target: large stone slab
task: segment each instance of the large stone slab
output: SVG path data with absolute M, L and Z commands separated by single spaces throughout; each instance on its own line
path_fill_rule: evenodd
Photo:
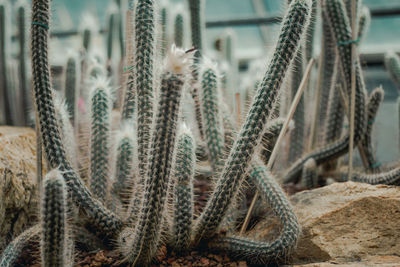
M 29 128 L 9 127 L 0 127 L 0 252 L 10 240 L 24 230 L 27 226 L 32 224 L 37 216 L 38 206 L 38 199 L 36 177 L 36 144 L 35 131 Z

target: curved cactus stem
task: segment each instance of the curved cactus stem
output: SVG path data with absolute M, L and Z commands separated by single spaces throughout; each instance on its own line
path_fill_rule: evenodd
M 172 238 L 173 246 L 177 252 L 187 250 L 190 244 L 190 240 L 192 228 L 193 212 L 194 205 L 193 200 L 193 183 L 195 164 L 196 160 L 195 153 L 195 141 L 189 129 L 183 124 L 177 139 L 176 154 L 176 160 L 173 174 L 176 181 L 174 199 L 173 229 Z
M 31 47 L 32 55 L 33 89 L 36 111 L 39 121 L 40 132 L 42 137 L 46 160 L 50 169 L 58 168 L 62 173 L 67 186 L 74 200 L 83 211 L 88 218 L 90 227 L 99 230 L 96 234 L 101 237 L 112 237 L 119 233 L 123 225 L 122 220 L 113 213 L 105 208 L 100 202 L 94 199 L 89 191 L 79 178 L 76 172 L 72 169 L 69 161 L 67 160 L 63 143 L 60 136 L 59 127 L 55 116 L 55 112 L 53 96 L 50 79 L 50 72 L 48 62 L 48 37 L 50 9 L 50 0 L 32 0 L 32 7 Z
M 47 267 L 55 267 L 72 266 L 73 264 L 72 253 L 73 241 L 70 239 L 71 235 L 67 220 L 67 196 L 66 187 L 62 176 L 59 170 L 55 169 L 47 174 L 44 181 L 41 203 L 41 229 L 42 233 L 41 244 L 41 250 L 42 266 Z
M 3 251 L 0 257 L 0 267 L 11 267 L 15 266 L 16 262 L 21 254 L 23 250 L 30 242 L 39 237 L 41 232 L 41 228 L 38 224 L 31 227 L 23 232 L 11 242 L 7 246 Z
M 397 166 L 388 171 L 381 172 L 377 173 L 368 174 L 368 173 L 353 172 L 351 181 L 356 182 L 367 183 L 373 185 L 383 184 L 388 185 L 399 185 L 400 183 L 400 167 L 398 163 Z M 348 181 L 348 172 L 342 172 L 340 173 L 335 175 L 336 180 L 343 181 Z
M 340 61 L 339 69 L 345 83 L 343 83 L 345 95 L 350 98 L 351 92 L 350 88 L 351 82 L 352 50 L 349 42 L 352 38 L 350 24 L 349 20 L 347 16 L 344 4 L 342 0 L 323 0 L 323 11 L 330 25 L 335 40 Z M 310 158 L 314 158 L 318 166 L 322 163 L 339 157 L 346 153 L 349 147 L 350 135 L 346 134 L 343 138 L 321 149 L 312 152 L 295 162 L 288 171 L 284 177 L 284 183 L 297 182 L 305 162 Z M 366 127 L 365 86 L 358 57 L 356 57 L 356 61 L 354 62 L 356 74 L 355 101 L 354 133 L 353 146 L 358 145 L 364 135 Z
M 271 113 L 282 82 L 298 48 L 300 39 L 309 20 L 311 1 L 303 0 L 294 0 L 290 6 L 288 12 L 283 21 L 281 31 L 275 51 L 264 78 L 259 87 L 249 112 L 234 144 L 221 175 L 217 182 L 215 190 L 208 201 L 207 205 L 196 224 L 195 231 L 194 242 L 196 243 L 205 238 L 209 238 L 214 235 L 227 212 L 232 199 L 236 195 L 243 180 L 251 159 L 255 152 L 256 148 L 261 141 L 263 130 L 268 118 Z
M 380 170 L 380 165 L 375 156 L 372 141 L 372 133 L 373 127 L 380 105 L 383 100 L 384 94 L 382 87 L 378 87 L 372 91 L 368 101 L 367 112 L 367 129 L 363 138 L 361 144 L 364 148 L 365 153 L 369 168 L 370 171 L 376 172 Z
M 149 155 L 149 164 L 144 189 L 144 195 L 142 204 L 138 219 L 135 225 L 133 237 L 126 240 L 126 246 L 122 251 L 127 261 L 134 264 L 143 265 L 149 264 L 157 251 L 161 237 L 162 225 L 165 209 L 174 148 L 176 131 L 182 93 L 186 76 L 188 73 L 191 62 L 188 57 L 191 56 L 180 49 L 173 47 L 167 57 L 164 71 L 162 77 L 157 114 L 155 120 L 154 130 L 152 135 L 151 152 Z
M 276 181 L 276 179 L 272 173 L 267 170 L 266 166 L 256 161 L 249 168 L 250 179 L 254 182 L 264 201 L 269 205 L 273 212 L 279 219 L 283 227 L 281 232 L 277 238 L 271 242 L 257 241 L 242 237 L 231 236 L 218 238 L 210 241 L 209 247 L 229 252 L 235 257 L 245 258 L 248 262 L 259 264 L 263 264 L 274 261 L 281 261 L 286 259 L 290 253 L 294 251 L 300 234 L 300 226 L 297 218 L 293 211 L 292 207 L 283 191 Z

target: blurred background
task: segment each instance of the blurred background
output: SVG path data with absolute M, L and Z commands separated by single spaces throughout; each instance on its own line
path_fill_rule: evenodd
M 400 53 L 400 0 L 363 0 L 363 4 L 371 10 L 371 23 L 369 31 L 360 49 L 363 70 L 368 91 L 382 84 L 385 92 L 385 100 L 379 111 L 374 133 L 374 140 L 380 140 L 376 144 L 378 157 L 383 163 L 390 162 L 400 158 L 397 146 L 399 135 L 398 127 L 399 117 L 396 104 L 399 92 L 383 65 L 383 57 L 384 53 L 391 50 Z M 284 1 L 278 0 L 206 0 L 206 35 L 207 53 L 212 56 L 216 54 L 216 41 L 229 29 L 235 37 L 235 56 L 238 62 L 239 79 L 237 91 L 244 86 L 245 76 L 253 60 L 266 58 L 276 39 L 279 28 L 279 19 L 285 10 Z M 106 31 L 107 15 L 115 4 L 113 0 L 52 0 L 52 10 L 53 14 L 52 23 L 52 30 L 54 34 L 51 45 L 51 59 L 53 66 L 62 66 L 65 61 L 66 51 L 77 43 L 81 42 L 81 37 L 78 33 L 86 23 L 101 31 Z M 318 55 L 320 47 L 321 31 L 316 28 L 314 55 Z M 171 0 L 172 3 L 186 5 L 184 0 Z M 98 38 L 99 47 L 104 47 L 104 39 Z M 122 1 L 122 5 L 127 9 L 128 1 Z

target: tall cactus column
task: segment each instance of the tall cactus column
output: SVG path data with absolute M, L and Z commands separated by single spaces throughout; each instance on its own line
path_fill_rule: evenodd
M 33 93 L 35 101 L 35 106 L 46 159 L 49 169 L 53 169 L 58 168 L 62 173 L 68 189 L 71 193 L 74 200 L 87 216 L 90 227 L 100 230 L 97 234 L 103 238 L 105 237 L 110 238 L 118 234 L 122 227 L 122 220 L 113 213 L 105 208 L 100 202 L 94 199 L 89 191 L 72 168 L 66 157 L 64 146 L 60 134 L 59 126 L 55 114 L 53 91 L 50 80 L 50 73 L 48 61 L 48 39 L 50 8 L 50 0 L 32 0 L 32 17 L 31 40 L 33 80 Z
M 271 113 L 277 96 L 288 69 L 298 49 L 300 40 L 303 32 L 309 21 L 311 4 L 310 0 L 296 0 L 291 3 L 287 14 L 284 19 L 276 48 L 273 56 L 263 80 L 260 85 L 245 121 L 235 142 L 226 163 L 220 178 L 217 182 L 216 187 L 197 223 L 195 230 L 195 238 L 194 240 L 197 244 L 201 239 L 210 237 L 214 235 L 227 211 L 233 198 L 237 193 L 240 185 L 245 177 L 246 171 L 258 145 L 260 144 L 264 128 Z
M 143 177 L 146 173 L 148 158 L 148 153 L 150 141 L 150 136 L 153 114 L 154 82 L 155 78 L 154 69 L 156 64 L 155 59 L 155 43 L 157 38 L 156 31 L 155 3 L 154 0 L 139 0 L 136 2 L 135 25 L 135 49 L 136 53 L 135 58 L 135 66 L 137 101 L 137 122 L 138 144 L 139 170 L 141 176 Z
M 7 16 L 11 15 L 10 14 L 10 9 L 7 1 L 2 0 L 0 3 L 0 91 L 2 93 L 1 98 L 2 98 L 1 103 L 4 108 L 5 120 L 6 125 L 12 125 L 13 121 L 12 115 L 11 100 L 10 90 L 8 82 L 7 65 L 7 59 L 6 59 L 8 51 L 7 52 L 8 38 L 8 29 L 11 25 L 8 22 Z
M 162 77 L 157 114 L 155 120 L 155 129 L 152 135 L 151 150 L 144 189 L 144 195 L 140 213 L 138 220 L 135 224 L 135 228 L 133 238 L 128 240 L 122 252 L 126 257 L 129 262 L 139 265 L 145 265 L 149 263 L 157 251 L 161 236 L 163 216 L 165 212 L 166 200 L 171 169 L 179 111 L 180 107 L 181 97 L 186 76 L 191 62 L 188 58 L 189 55 L 182 50 L 173 48 L 166 58 L 166 65 Z
M 204 139 L 204 131 L 202 123 L 202 119 L 200 99 L 198 90 L 199 90 L 197 82 L 199 73 L 199 64 L 202 53 L 203 48 L 204 16 L 204 10 L 205 0 L 189 0 L 190 17 L 191 29 L 192 45 L 197 49 L 195 53 L 195 60 L 194 58 L 195 67 L 193 71 L 193 81 L 191 93 L 194 100 L 195 106 L 195 114 L 201 138 Z

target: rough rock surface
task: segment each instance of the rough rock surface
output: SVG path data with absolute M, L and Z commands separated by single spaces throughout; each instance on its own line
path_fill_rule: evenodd
M 292 262 L 296 264 L 310 264 L 304 266 L 328 266 L 342 264 L 346 266 L 400 266 L 400 260 L 398 256 L 400 252 L 400 187 L 380 185 L 376 186 L 351 182 L 335 183 L 325 187 L 307 191 L 303 191 L 292 196 L 291 200 L 302 227 L 302 234 L 293 258 Z M 257 238 L 263 238 L 271 235 L 271 218 L 258 224 L 252 232 L 257 234 Z
M 36 141 L 34 129 L 25 128 L 1 126 L 0 129 L 0 252 L 10 240 L 17 235 L 33 221 L 37 215 L 38 208 L 36 178 L 36 152 L 35 154 Z

